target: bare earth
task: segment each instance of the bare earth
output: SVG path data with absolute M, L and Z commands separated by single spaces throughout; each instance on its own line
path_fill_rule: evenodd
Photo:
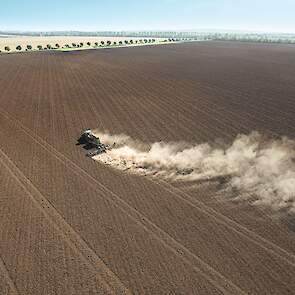
M 96 128 L 116 134 L 124 133 L 144 142 L 167 141 L 180 141 L 209 142 L 218 138 L 231 141 L 238 133 L 248 133 L 255 130 L 265 134 L 295 137 L 294 117 L 295 113 L 295 46 L 209 42 L 200 43 L 78 52 L 45 52 L 0 56 L 0 294 L 172 294 L 295 294 L 295 252 L 294 217 L 285 215 L 278 216 L 269 210 L 251 206 L 246 202 L 234 202 L 216 195 L 212 186 L 201 186 L 196 190 L 183 186 L 118 171 L 85 157 L 85 152 L 74 144 L 84 128 Z

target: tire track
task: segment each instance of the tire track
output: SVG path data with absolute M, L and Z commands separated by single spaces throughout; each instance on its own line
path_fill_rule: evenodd
M 0 270 L 2 273 L 11 291 L 12 292 L 6 295 L 19 295 L 19 293 L 11 277 L 10 276 L 8 271 L 4 263 L 2 258 L 0 256 Z
M 209 216 L 228 227 L 232 228 L 235 232 L 251 241 L 263 249 L 281 259 L 285 262 L 295 268 L 295 255 L 287 251 L 279 246 L 264 238 L 228 217 L 208 206 L 204 203 L 192 197 L 188 194 L 182 190 L 173 186 L 169 183 L 165 181 L 161 180 L 155 181 L 149 178 L 150 181 L 161 184 L 165 190 L 178 197 L 182 199 L 189 204 L 205 213 Z
M 39 208 L 54 227 L 65 239 L 70 247 L 79 255 L 81 259 L 96 272 L 100 282 L 103 283 L 105 291 L 110 294 L 131 294 L 130 292 L 115 275 L 108 269 L 104 263 L 79 235 L 74 230 L 63 218 L 51 204 L 26 177 L 17 167 L 5 153 L 0 148 L 0 161 L 5 168 Z

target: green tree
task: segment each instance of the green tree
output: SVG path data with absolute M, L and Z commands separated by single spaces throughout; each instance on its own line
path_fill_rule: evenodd
M 27 45 L 27 49 L 30 50 L 32 50 L 32 46 L 31 45 Z
M 18 45 L 16 48 L 16 50 L 21 51 L 22 49 L 21 45 Z
M 91 46 L 91 42 L 87 42 L 87 45 L 90 46 Z
M 56 48 L 60 48 L 60 46 L 57 42 L 55 45 Z
M 8 52 L 11 50 L 9 46 L 5 46 L 4 50 Z

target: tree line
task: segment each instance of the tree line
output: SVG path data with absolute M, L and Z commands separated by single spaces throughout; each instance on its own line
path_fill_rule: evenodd
M 121 46 L 125 45 L 142 44 L 151 44 L 156 42 L 156 39 L 140 39 L 136 40 L 130 39 L 131 40 L 110 41 L 111 40 L 96 42 L 91 43 L 89 41 L 85 43 L 83 42 L 76 43 L 74 42 L 68 44 L 64 44 L 62 47 L 59 43 L 54 44 L 54 46 L 50 44 L 45 45 L 38 45 L 37 44 L 36 49 L 41 50 L 47 50 L 65 48 L 81 48 L 85 46 L 96 48 L 96 47 Z M 28 51 L 33 50 L 33 46 L 29 44 L 24 47 L 20 46 L 22 45 L 18 45 L 14 48 L 18 51 L 22 51 L 23 50 Z M 12 51 L 10 46 L 5 46 L 4 51 L 8 52 Z M 169 39 L 170 43 L 173 39 Z

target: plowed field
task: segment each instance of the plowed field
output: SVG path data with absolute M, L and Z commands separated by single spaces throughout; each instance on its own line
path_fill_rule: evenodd
M 132 174 L 109 167 L 85 157 L 85 151 L 74 144 L 82 131 L 87 128 L 99 129 L 115 134 L 123 133 L 146 143 L 164 141 L 212 142 L 217 139 L 230 142 L 239 134 L 247 134 L 254 130 L 272 137 L 282 136 L 295 137 L 295 47 L 290 45 L 272 45 L 217 42 L 199 43 L 123 49 L 76 52 L 41 52 L 0 56 L 0 294 L 144 294 L 295 294 L 295 228 L 292 214 L 279 215 L 267 209 L 252 205 L 247 201 L 235 201 L 217 196 L 214 186 L 202 185 L 194 189 L 187 185 Z

